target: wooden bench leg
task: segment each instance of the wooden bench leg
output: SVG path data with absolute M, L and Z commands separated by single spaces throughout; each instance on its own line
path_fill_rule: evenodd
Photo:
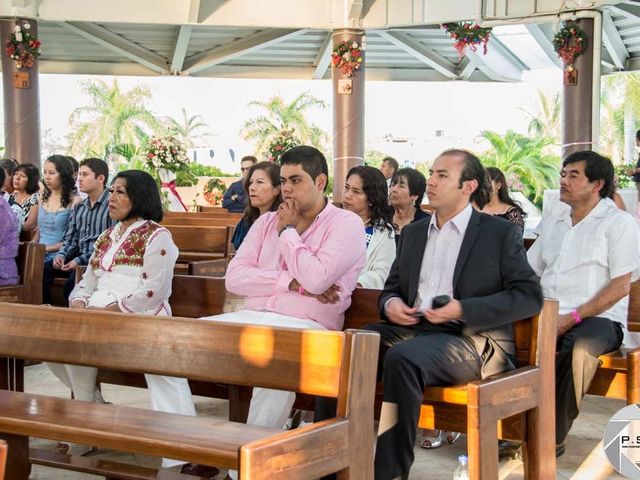
M 229 385 L 229 421 L 244 423 L 247 421 L 250 403 L 252 396 L 252 388 L 248 387 L 244 387 Z
M 638 350 L 628 351 L 627 358 L 627 403 L 630 405 L 640 403 L 640 351 Z
M 5 480 L 28 480 L 31 468 L 29 462 L 29 437 L 15 435 L 4 433 L 0 433 L 0 439 L 6 440 L 8 447 Z
M 498 480 L 498 447 L 497 422 L 495 419 L 481 413 L 481 409 L 476 406 L 469 405 L 467 412 L 467 439 L 469 480 Z
M 554 406 L 553 402 L 547 402 L 547 407 L 542 402 L 541 407 L 530 410 L 525 413 L 526 422 L 524 443 L 523 447 L 524 475 L 524 480 L 543 480 L 555 478 L 556 472 L 555 441 L 555 420 L 547 421 L 555 418 L 553 411 L 547 412 L 549 405 Z M 546 425 L 542 421 L 542 419 L 547 419 Z M 547 416 L 552 414 L 552 418 Z

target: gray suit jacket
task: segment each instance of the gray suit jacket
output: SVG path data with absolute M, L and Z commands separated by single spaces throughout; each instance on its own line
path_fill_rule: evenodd
M 454 269 L 453 284 L 454 297 L 461 302 L 464 314 L 464 324 L 444 324 L 441 329 L 450 333 L 464 334 L 472 338 L 483 361 L 482 378 L 513 368 L 515 351 L 512 323 L 539 313 L 542 303 L 542 294 L 538 279 L 528 263 L 521 236 L 516 226 L 505 220 L 473 210 Z M 380 316 L 385 320 L 384 305 L 390 298 L 399 297 L 408 305 L 413 305 L 416 298 L 430 219 L 429 217 L 404 227 L 398 245 L 397 254 L 379 301 Z

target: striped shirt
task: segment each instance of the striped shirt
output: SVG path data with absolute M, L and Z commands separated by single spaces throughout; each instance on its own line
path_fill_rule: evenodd
M 93 252 L 95 242 L 100 234 L 112 225 L 112 221 L 108 214 L 108 205 L 109 193 L 106 188 L 92 207 L 88 197 L 77 204 L 73 209 L 69 219 L 69 223 L 64 240 L 64 244 L 58 254 L 65 256 L 65 262 L 75 260 L 78 265 L 87 265 L 89 259 Z

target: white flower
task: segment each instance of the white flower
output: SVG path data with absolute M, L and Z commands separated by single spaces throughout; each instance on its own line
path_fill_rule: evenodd
M 18 42 L 22 42 L 23 39 L 22 34 L 21 32 L 16 32 L 14 35 L 15 40 Z
M 352 49 L 356 49 L 358 48 L 358 44 L 355 40 L 351 45 Z
M 16 25 L 14 26 L 14 30 L 16 33 L 20 33 L 21 31 L 21 27 L 18 25 Z
M 23 25 L 23 28 L 27 30 L 31 29 L 30 28 L 30 24 L 27 22 L 26 21 Z

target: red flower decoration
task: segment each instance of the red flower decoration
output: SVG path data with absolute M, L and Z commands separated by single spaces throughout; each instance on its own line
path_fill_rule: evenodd
M 152 290 L 148 290 L 146 295 L 147 295 L 148 298 L 152 298 L 154 296 L 154 292 Z
M 354 74 L 355 70 L 359 69 L 363 60 L 362 55 L 362 49 L 358 42 L 354 40 L 347 42 L 340 42 L 333 51 L 332 56 L 332 64 L 334 68 L 338 68 L 345 76 L 350 77 Z

